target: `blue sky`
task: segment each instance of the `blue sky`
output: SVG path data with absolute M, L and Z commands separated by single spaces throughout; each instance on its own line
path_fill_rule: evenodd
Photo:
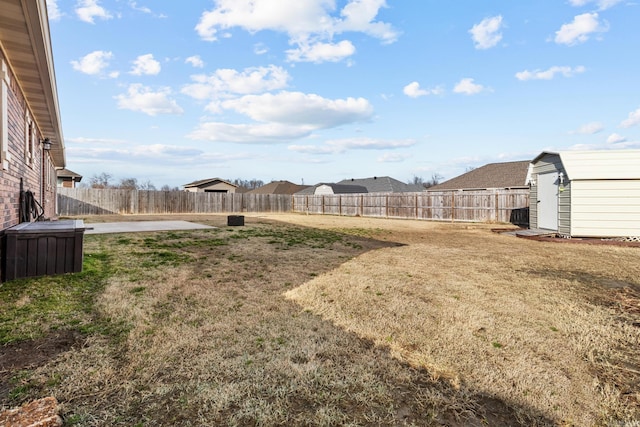
M 211 177 L 290 181 L 309 184 L 375 176 L 391 176 L 402 181 L 438 174 L 448 179 L 486 163 L 531 159 L 544 150 L 640 148 L 640 87 L 638 83 L 640 3 L 620 0 L 465 0 L 187 0 L 47 0 L 68 168 L 89 178 L 104 171 L 117 179 L 133 177 L 142 182 L 174 186 Z

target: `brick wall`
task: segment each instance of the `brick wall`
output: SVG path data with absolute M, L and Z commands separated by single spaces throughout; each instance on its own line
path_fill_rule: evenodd
M 28 110 L 28 106 L 18 83 L 9 66 L 7 66 L 6 90 L 7 114 L 7 137 L 6 152 L 0 163 L 0 205 L 3 213 L 0 219 L 0 229 L 3 230 L 19 223 L 19 201 L 20 181 L 22 177 L 24 189 L 32 191 L 36 199 L 45 209 L 45 217 L 50 218 L 55 217 L 55 195 L 56 181 L 55 170 L 47 152 L 43 150 L 40 142 L 43 137 L 33 119 L 33 143 L 30 150 L 26 139 L 29 132 L 28 119 L 33 117 Z M 0 49 L 0 62 L 4 61 L 8 64 L 4 54 Z

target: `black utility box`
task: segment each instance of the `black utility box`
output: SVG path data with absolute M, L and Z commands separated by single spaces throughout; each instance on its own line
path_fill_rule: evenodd
M 83 239 L 85 228 L 83 220 L 60 220 L 58 221 L 28 222 L 19 224 L 4 231 L 4 254 L 3 259 L 2 280 L 7 281 L 27 277 L 51 275 L 82 271 L 83 253 Z
M 244 216 L 242 215 L 229 215 L 228 218 L 227 225 L 230 226 L 244 226 Z

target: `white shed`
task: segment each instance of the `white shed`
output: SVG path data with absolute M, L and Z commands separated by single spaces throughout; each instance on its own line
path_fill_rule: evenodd
M 579 151 L 543 152 L 530 163 L 530 227 L 556 231 L 561 235 L 569 237 L 629 237 L 640 236 L 640 150 L 603 150 L 599 151 Z

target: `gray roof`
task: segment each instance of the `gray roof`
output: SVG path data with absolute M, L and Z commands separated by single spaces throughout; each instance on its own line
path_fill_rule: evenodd
M 309 187 L 309 186 L 295 184 L 289 181 L 284 180 L 282 181 L 274 181 L 270 183 L 249 191 L 246 193 L 253 194 L 293 194 Z
M 348 185 L 347 184 L 364 186 L 368 191 L 370 193 L 390 193 L 413 192 L 420 192 L 425 190 L 421 185 L 413 185 L 407 184 L 393 178 L 386 176 L 383 177 L 377 177 L 358 179 L 347 179 L 339 182 L 338 184 Z
M 491 163 L 475 169 L 437 185 L 431 187 L 426 191 L 459 190 L 490 189 L 495 188 L 523 188 L 527 187 L 527 174 L 530 161 L 519 161 L 499 163 Z

